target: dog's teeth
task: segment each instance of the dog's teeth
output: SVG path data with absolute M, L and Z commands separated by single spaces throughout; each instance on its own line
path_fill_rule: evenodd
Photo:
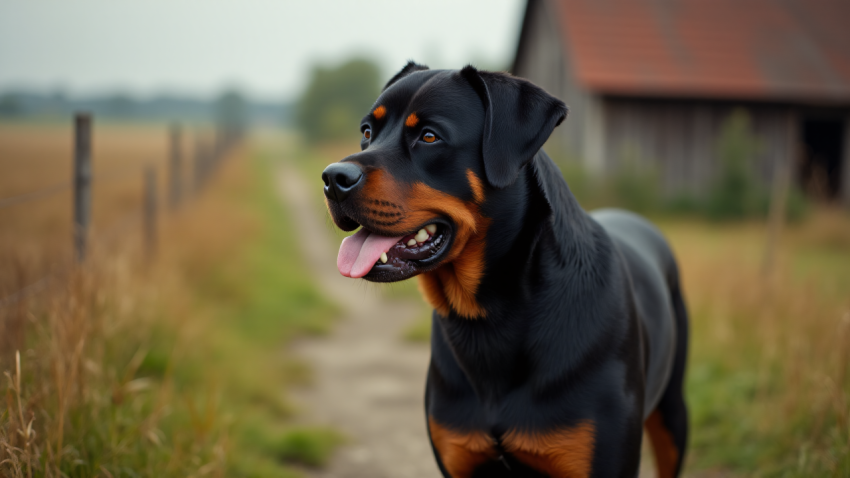
M 380 262 L 385 264 L 388 262 L 388 258 L 386 253 L 382 253 L 380 257 Z
M 438 227 L 434 224 L 430 224 L 424 227 L 429 234 L 433 235 L 436 232 L 437 228 Z
M 417 244 L 417 240 L 412 238 L 412 239 L 409 240 L 406 245 L 409 246 L 413 246 Z
M 425 229 L 420 229 L 416 235 L 414 239 L 418 242 L 424 242 L 428 239 L 429 235 Z

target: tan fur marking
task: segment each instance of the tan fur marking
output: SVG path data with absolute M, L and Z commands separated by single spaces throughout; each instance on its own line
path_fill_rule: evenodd
M 381 105 L 382 106 L 378 106 L 373 112 L 373 115 L 376 119 L 381 120 L 386 114 L 386 110 L 385 106 Z
M 658 478 L 670 478 L 674 477 L 679 453 L 674 443 L 671 435 L 668 429 L 664 426 L 662 416 L 656 408 L 645 421 L 644 426 L 649 436 L 654 454 L 656 464 L 657 474 Z
M 419 119 L 415 112 L 409 115 L 406 120 L 405 123 L 406 126 L 411 128 L 415 127 L 418 123 Z
M 469 184 L 472 191 L 474 199 L 477 204 L 480 204 L 484 202 L 484 188 L 481 181 L 474 173 L 471 169 L 468 169 L 466 173 Z
M 590 476 L 595 443 L 595 427 L 592 421 L 586 421 L 568 429 L 539 434 L 535 433 L 526 433 L 513 430 L 504 435 L 501 441 L 505 451 L 514 455 L 517 459 L 534 468 L 553 477 L 574 478 L 582 478 Z
M 461 433 L 447 429 L 436 422 L 433 418 L 429 417 L 428 422 L 432 441 L 446 470 L 453 478 L 469 478 L 477 467 L 487 461 L 498 457 L 493 443 L 489 436 L 482 432 Z
M 386 226 L 387 232 L 410 230 L 438 216 L 448 216 L 455 224 L 455 236 L 451 250 L 447 254 L 442 266 L 432 272 L 419 274 L 420 290 L 427 301 L 441 314 L 447 316 L 451 308 L 460 316 L 468 318 L 480 318 L 485 316 L 485 310 L 477 302 L 475 295 L 484 271 L 485 236 L 491 220 L 481 215 L 477 204 L 465 201 L 419 182 L 407 187 L 402 187 L 387 177 L 382 170 L 375 170 L 368 174 L 362 193 L 365 198 L 381 198 L 402 208 L 404 213 L 393 220 L 392 226 Z M 372 214 L 369 218 L 376 222 L 387 222 L 387 217 Z
M 422 183 L 416 183 L 412 189 L 410 204 L 416 205 L 416 209 L 429 209 L 434 212 L 444 214 L 452 218 L 456 226 L 454 243 L 445 260 L 444 265 L 432 272 L 420 274 L 420 290 L 431 305 L 442 315 L 447 316 L 450 307 L 460 316 L 468 318 L 483 318 L 487 313 L 478 303 L 475 297 L 484 269 L 485 236 L 491 220 L 480 214 L 477 205 L 465 202 L 458 198 L 429 187 Z

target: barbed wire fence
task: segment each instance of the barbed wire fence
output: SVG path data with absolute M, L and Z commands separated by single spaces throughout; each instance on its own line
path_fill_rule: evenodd
M 95 175 L 92 169 L 93 116 L 87 113 L 77 113 L 74 118 L 74 140 L 73 171 L 71 179 L 38 190 L 0 199 L 0 210 L 15 207 L 23 207 L 30 203 L 46 199 L 71 189 L 73 197 L 72 235 L 73 249 L 73 262 L 62 267 L 55 268 L 36 280 L 0 298 L 0 310 L 14 305 L 45 290 L 53 283 L 75 267 L 84 264 L 92 251 L 91 230 L 93 184 L 126 179 L 135 175 L 141 178 L 143 197 L 139 208 L 128 212 L 99 232 L 99 239 L 108 241 L 126 235 L 132 228 L 141 226 L 141 236 L 144 254 L 151 260 L 156 254 L 159 221 L 164 209 L 159 201 L 159 184 L 156 167 L 152 164 L 114 169 Z M 168 184 L 166 190 L 168 212 L 175 212 L 190 198 L 199 194 L 231 150 L 242 140 L 243 130 L 218 127 L 212 140 L 196 134 L 190 178 L 184 178 L 183 129 L 178 123 L 168 127 Z

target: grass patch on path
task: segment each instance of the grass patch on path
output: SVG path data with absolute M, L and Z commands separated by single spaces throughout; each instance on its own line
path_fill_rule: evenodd
M 231 201 L 242 202 L 258 227 L 256 234 L 237 251 L 234 260 L 224 261 L 207 276 L 196 291 L 199 301 L 215 309 L 216 340 L 220 347 L 215 367 L 228 377 L 230 391 L 226 396 L 232 402 L 228 408 L 239 411 L 239 416 L 234 422 L 233 448 L 228 465 L 228 476 L 289 476 L 291 472 L 280 467 L 281 462 L 304 463 L 320 467 L 340 440 L 331 439 L 333 433 L 324 429 L 310 430 L 303 427 L 291 430 L 288 417 L 295 412 L 284 396 L 286 386 L 309 381 L 309 371 L 305 365 L 291 359 L 282 352 L 283 345 L 295 336 L 327 333 L 337 311 L 321 294 L 313 282 L 302 259 L 296 236 L 296 230 L 280 200 L 274 182 L 274 165 L 267 151 L 254 152 L 250 165 L 251 187 L 233 193 Z M 312 437 L 305 447 L 292 447 L 294 437 Z

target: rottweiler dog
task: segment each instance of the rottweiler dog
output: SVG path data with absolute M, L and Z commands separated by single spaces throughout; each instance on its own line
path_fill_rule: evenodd
M 432 70 L 411 62 L 389 81 L 361 124 L 361 151 L 327 167 L 322 175 L 328 210 L 335 224 L 344 231 L 360 230 L 342 241 L 337 264 L 341 275 L 376 282 L 395 282 L 418 276 L 421 293 L 433 307 L 431 357 L 425 393 L 426 419 L 433 451 L 443 476 L 455 478 L 538 477 L 635 477 L 638 473 L 643 428 L 649 433 L 660 477 L 678 476 L 684 458 L 688 427 L 683 385 L 688 336 L 687 316 L 674 255 L 659 231 L 643 218 L 623 210 L 601 210 L 588 214 L 579 205 L 555 164 L 540 148 L 567 115 L 567 105 L 530 82 L 505 73 L 485 72 L 468 66 L 460 70 Z

